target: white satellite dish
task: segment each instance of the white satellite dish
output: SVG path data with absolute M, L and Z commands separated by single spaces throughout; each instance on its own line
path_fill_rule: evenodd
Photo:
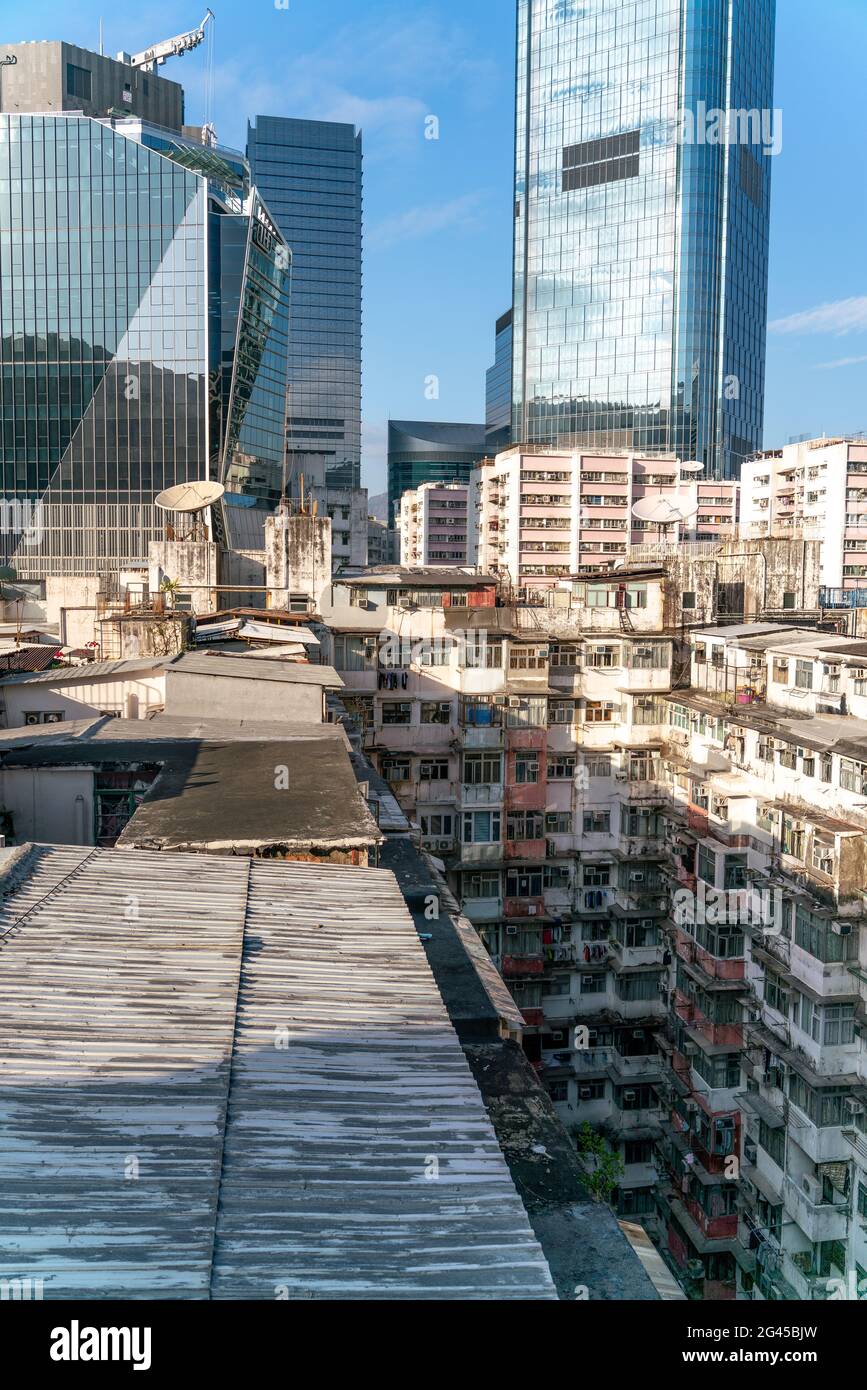
M 704 472 L 704 464 L 696 460 L 689 460 L 679 463 L 679 471 L 682 476 L 689 475 L 698 475 Z
M 685 494 L 678 493 L 668 496 L 663 494 L 647 496 L 638 500 L 633 506 L 632 513 L 636 518 L 660 527 L 680 523 L 695 515 L 698 510 L 698 504 Z
M 216 502 L 224 495 L 225 489 L 221 483 L 208 480 L 198 480 L 177 485 L 161 491 L 154 500 L 156 506 L 163 510 L 184 513 L 193 513 L 203 511 Z

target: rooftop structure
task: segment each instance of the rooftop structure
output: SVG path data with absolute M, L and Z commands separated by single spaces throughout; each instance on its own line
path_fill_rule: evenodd
M 0 1202 L 4 1276 L 43 1279 L 45 1298 L 552 1299 L 554 1283 L 392 874 L 213 857 L 192 872 L 189 856 L 26 846 L 6 859 L 0 932 L 4 940 L 0 990 L 2 1086 L 8 1113 Z M 119 903 L 138 902 L 134 950 Z M 117 1136 L 127 1130 L 136 1136 L 134 1160 Z M 436 1180 L 425 1170 L 436 1154 Z

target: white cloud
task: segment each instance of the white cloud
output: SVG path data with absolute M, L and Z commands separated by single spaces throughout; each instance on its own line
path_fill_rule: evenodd
M 839 359 L 835 361 L 820 363 L 816 364 L 816 369 L 821 370 L 832 370 L 867 363 L 867 355 L 862 355 Z
M 830 334 L 843 335 L 850 332 L 867 330 L 867 296 L 860 296 L 829 303 L 773 321 L 769 325 L 769 331 L 781 334 Z
M 482 225 L 480 194 L 474 193 L 458 197 L 445 203 L 418 205 L 385 220 L 373 227 L 366 238 L 368 248 L 380 250 L 389 248 L 406 241 L 419 239 L 447 229 L 476 230 Z

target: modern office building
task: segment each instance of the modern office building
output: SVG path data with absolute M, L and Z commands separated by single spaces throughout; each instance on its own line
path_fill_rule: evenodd
M 596 5 L 547 5 L 518 0 L 513 337 L 513 442 L 668 453 L 703 462 L 709 477 L 735 478 L 739 463 L 762 446 L 771 163 L 780 142 L 773 107 L 775 0 L 600 0 Z
M 0 530 L 0 551 L 22 578 L 97 573 L 147 561 L 149 542 L 165 536 L 166 515 L 154 508 L 154 496 L 168 486 L 205 477 L 223 482 L 239 506 L 224 508 L 223 527 L 232 530 L 227 517 L 268 510 L 279 499 L 284 460 L 290 252 L 250 180 L 244 156 L 129 117 L 95 119 L 72 112 L 44 115 L 0 115 L 0 210 L 12 237 L 4 237 L 0 254 L 0 470 L 4 500 L 40 506 L 23 529 L 7 507 Z
M 323 486 L 327 476 L 335 487 L 360 487 L 361 458 L 362 135 L 353 125 L 258 115 L 248 127 L 247 150 L 252 176 L 293 254 L 292 327 L 290 346 L 288 437 L 288 476 L 291 493 L 298 494 L 301 474 Z
M 472 470 L 486 454 L 485 425 L 422 421 L 388 420 L 388 517 L 390 529 L 398 530 L 400 521 L 400 500 L 404 492 L 413 489 L 426 482 L 468 482 Z
M 512 344 L 512 310 L 508 309 L 496 322 L 495 335 L 495 361 L 486 374 L 486 451 L 491 456 L 508 447 L 511 442 Z

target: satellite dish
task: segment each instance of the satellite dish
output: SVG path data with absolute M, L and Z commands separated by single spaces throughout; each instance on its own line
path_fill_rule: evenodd
M 688 460 L 679 463 L 679 470 L 682 475 L 696 475 L 704 472 L 704 464 L 696 460 Z
M 202 511 L 215 503 L 223 496 L 225 489 L 222 483 L 206 480 L 188 482 L 171 487 L 159 493 L 154 500 L 156 506 L 163 510 L 184 513 L 192 513 Z
M 658 526 L 665 526 L 681 522 L 696 514 L 698 510 L 698 504 L 685 495 L 677 494 L 670 496 L 660 494 L 643 497 L 633 505 L 632 513 L 636 518 Z

